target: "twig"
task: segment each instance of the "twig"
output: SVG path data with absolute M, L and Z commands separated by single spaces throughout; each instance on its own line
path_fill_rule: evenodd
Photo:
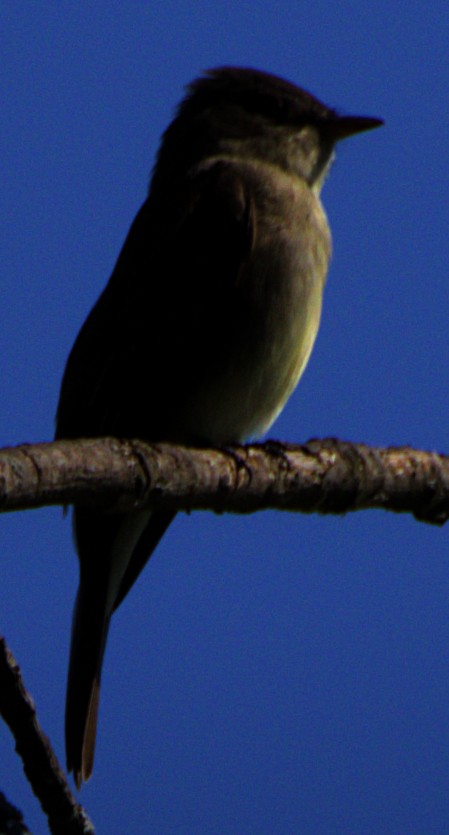
M 54 835 L 94 835 L 94 828 L 83 808 L 78 804 L 70 790 L 65 776 L 47 738 L 38 721 L 33 700 L 24 687 L 19 667 L 4 640 L 0 638 L 0 713 L 10 729 L 15 739 L 15 748 L 22 759 L 24 771 L 37 798 L 48 819 L 50 832 Z

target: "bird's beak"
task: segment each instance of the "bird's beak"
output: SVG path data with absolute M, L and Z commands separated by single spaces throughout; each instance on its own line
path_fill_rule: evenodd
M 323 123 L 322 128 L 324 133 L 334 141 L 336 142 L 342 139 L 352 136 L 352 135 L 379 127 L 384 124 L 383 120 L 375 117 L 353 116 L 335 116 L 335 117 Z

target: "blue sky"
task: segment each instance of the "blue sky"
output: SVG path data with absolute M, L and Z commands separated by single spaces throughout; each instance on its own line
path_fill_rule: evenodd
M 449 366 L 447 189 L 449 12 L 445 3 L 282 2 L 146 2 L 1 4 L 0 14 L 2 130 L 1 153 L 2 326 L 0 331 L 1 445 L 51 439 L 61 373 L 76 332 L 107 280 L 132 219 L 143 199 L 158 140 L 187 82 L 205 68 L 225 64 L 255 66 L 287 77 L 343 111 L 384 117 L 386 127 L 343 143 L 322 196 L 333 231 L 334 247 L 318 341 L 305 376 L 269 436 L 294 441 L 329 435 L 376 444 L 408 444 L 441 451 L 449 449 L 447 370 Z M 441 833 L 449 829 L 449 561 L 446 531 L 377 511 L 339 518 L 267 513 L 242 518 L 201 513 L 178 517 L 113 622 L 105 664 L 95 772 L 80 796 L 100 833 L 256 835 L 373 835 Z M 77 565 L 68 521 L 54 508 L 1 517 L 0 626 L 20 664 L 45 729 L 63 760 L 63 709 L 71 614 L 77 581 Z M 8 731 L 0 727 L 1 789 L 22 809 L 33 832 L 45 832 L 45 823 L 24 782 Z

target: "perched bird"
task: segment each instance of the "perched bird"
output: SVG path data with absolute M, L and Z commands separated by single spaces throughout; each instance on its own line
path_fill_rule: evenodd
M 58 408 L 56 439 L 112 435 L 197 445 L 221 445 L 261 436 L 267 431 L 293 391 L 307 363 L 319 326 L 323 290 L 331 248 L 330 233 L 319 195 L 338 140 L 381 125 L 380 119 L 339 115 L 310 94 L 279 77 L 251 69 L 225 67 L 208 71 L 191 85 L 164 134 L 153 171 L 148 196 L 134 220 L 111 277 L 77 337 L 65 369 Z M 142 511 L 114 516 L 75 506 L 74 529 L 80 564 L 80 583 L 75 607 L 66 704 L 66 761 L 78 787 L 92 774 L 102 662 L 111 615 L 123 600 L 173 518 L 173 513 Z

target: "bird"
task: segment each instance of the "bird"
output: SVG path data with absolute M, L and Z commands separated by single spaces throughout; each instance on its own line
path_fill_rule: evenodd
M 331 233 L 319 195 L 339 140 L 384 124 L 379 118 L 339 114 L 307 91 L 278 76 L 253 68 L 225 66 L 206 71 L 190 84 L 161 140 L 145 199 L 132 224 L 110 278 L 78 334 L 64 370 L 56 419 L 56 440 L 110 436 L 201 446 L 225 446 L 262 437 L 273 423 L 298 383 L 310 356 L 319 326 L 323 292 L 331 251 Z M 73 507 L 74 539 L 79 558 L 80 580 L 74 610 L 66 702 L 65 727 L 67 767 L 79 789 L 93 771 L 102 665 L 111 617 L 126 596 L 174 517 L 174 512 L 143 510 L 109 515 L 89 507 Z

